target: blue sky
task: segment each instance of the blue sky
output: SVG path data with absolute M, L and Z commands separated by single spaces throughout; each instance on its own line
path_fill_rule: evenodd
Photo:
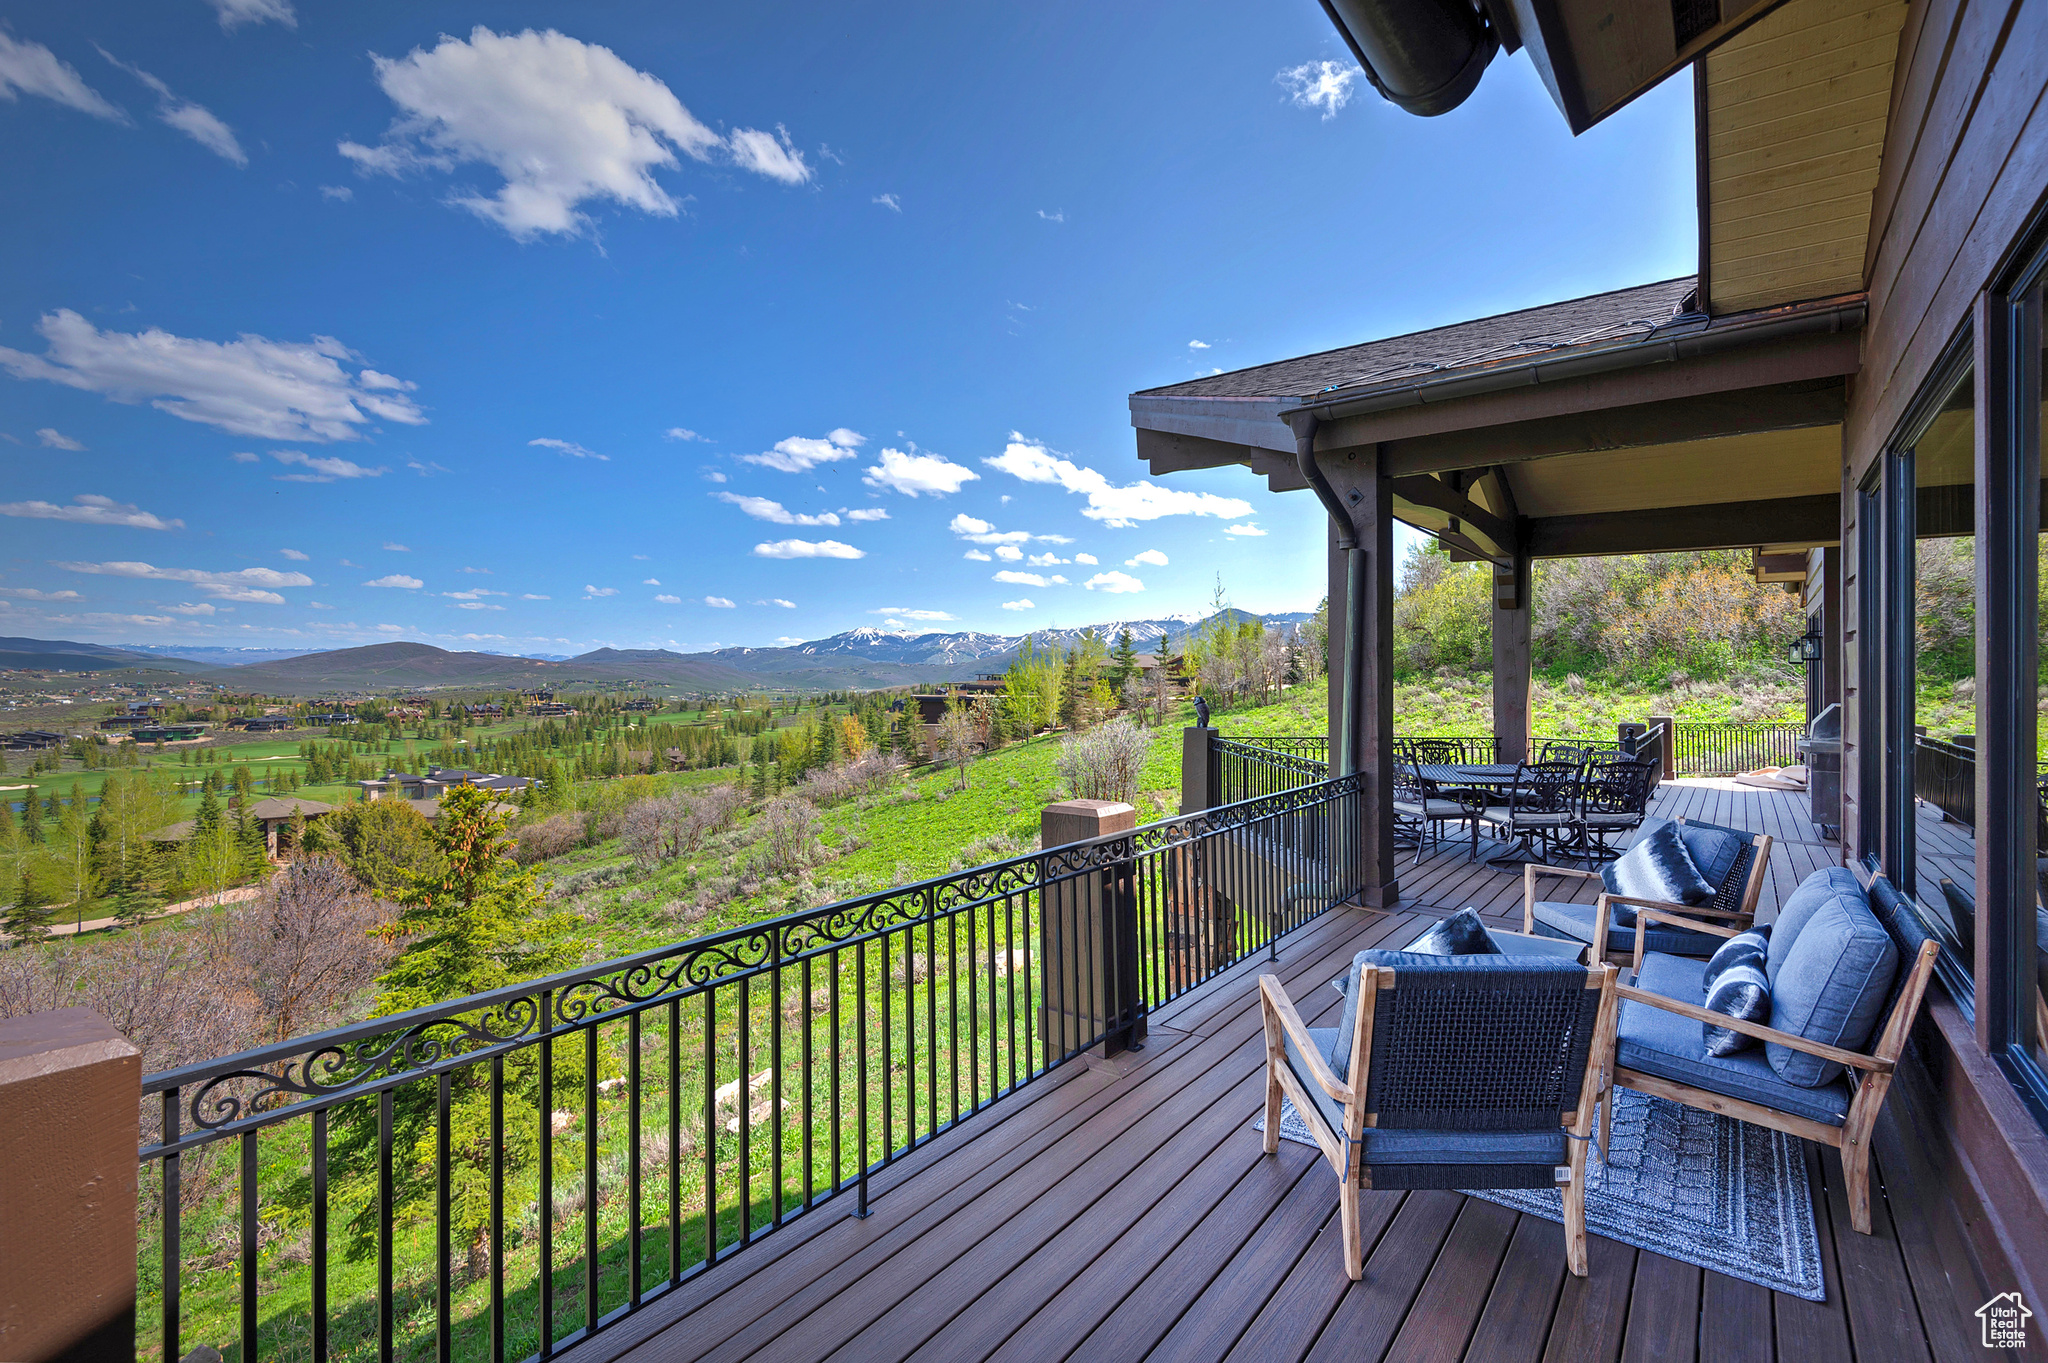
M 222 0 L 0 5 L 0 398 L 0 633 L 154 643 L 338 646 L 397 638 L 508 652 L 775 644 L 866 624 L 1005 632 L 1200 609 L 1219 576 L 1234 603 L 1255 610 L 1311 609 L 1322 592 L 1321 515 L 1308 493 L 1273 496 L 1241 469 L 1146 479 L 1127 421 L 1133 389 L 1690 271 L 1695 249 L 1689 84 L 1673 80 L 1575 142 L 1521 56 L 1498 60 L 1468 104 L 1437 120 L 1405 116 L 1370 92 L 1315 3 L 579 5 Z

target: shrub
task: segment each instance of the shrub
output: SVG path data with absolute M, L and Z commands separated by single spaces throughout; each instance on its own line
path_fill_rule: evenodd
M 799 796 L 786 796 L 771 803 L 760 817 L 759 823 L 762 834 L 758 864 L 763 871 L 771 875 L 792 874 L 807 868 L 821 859 L 822 845 L 819 838 L 820 821 L 816 808 Z
M 582 845 L 585 832 L 583 815 L 575 812 L 562 812 L 521 827 L 516 834 L 515 858 L 521 865 L 529 865 L 564 855 Z
M 380 894 L 391 898 L 410 888 L 416 877 L 437 875 L 441 867 L 441 856 L 434 848 L 431 823 L 407 803 L 389 798 L 343 806 L 326 820 L 329 832 L 333 834 L 344 862 L 356 877 Z
M 1065 739 L 1056 766 L 1064 784 L 1073 790 L 1072 798 L 1116 800 L 1135 805 L 1139 778 L 1150 747 L 1150 739 L 1132 721 L 1120 718 L 1085 734 Z
M 833 767 L 812 772 L 796 788 L 796 793 L 818 806 L 828 806 L 842 802 L 863 792 L 880 788 L 901 768 L 901 760 L 895 756 L 870 749 L 854 760 Z

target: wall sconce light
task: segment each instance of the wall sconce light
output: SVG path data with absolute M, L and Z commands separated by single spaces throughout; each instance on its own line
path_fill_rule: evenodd
M 1824 641 L 1816 625 L 1809 622 L 1808 630 L 1804 635 L 1794 640 L 1788 650 L 1788 659 L 1795 664 L 1808 664 L 1820 661 L 1823 655 Z

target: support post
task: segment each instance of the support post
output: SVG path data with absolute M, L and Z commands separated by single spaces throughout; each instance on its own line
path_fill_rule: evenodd
M 1670 716 L 1651 715 L 1646 722 L 1652 731 L 1661 730 L 1661 745 L 1662 759 L 1659 781 L 1674 780 L 1676 763 L 1674 719 Z
M 1494 604 L 1492 622 L 1493 678 L 1493 730 L 1496 742 L 1497 761 L 1519 763 L 1528 760 L 1531 683 L 1531 631 L 1532 577 L 1529 556 L 1518 548 L 1511 566 L 1494 567 Z
M 1358 867 L 1361 873 L 1363 903 L 1372 908 L 1390 907 L 1399 903 L 1398 856 L 1394 846 L 1392 629 L 1395 578 L 1392 489 L 1377 446 L 1317 453 L 1320 468 L 1347 508 L 1364 559 L 1358 578 L 1362 588 L 1362 617 L 1357 658 L 1352 658 L 1347 638 L 1342 677 L 1336 671 L 1336 652 L 1333 648 L 1332 692 L 1340 685 L 1358 685 L 1361 693 L 1352 758 L 1360 778 Z M 1330 596 L 1333 629 L 1341 604 L 1349 611 L 1348 554 L 1331 553 Z
M 1056 1058 L 1083 1049 L 1105 1058 L 1139 1046 L 1147 1032 L 1141 984 L 1136 885 L 1132 860 L 1118 859 L 1073 871 L 1057 853 L 1065 845 L 1130 831 L 1136 827 L 1136 808 L 1118 801 L 1072 800 L 1045 806 L 1041 814 L 1041 845 L 1047 853 L 1040 888 L 1044 1000 L 1040 1012 L 1041 1030 Z
M 0 1020 L 0 1357 L 15 1363 L 112 1363 L 134 1359 L 137 1277 L 136 1224 L 141 1052 L 94 1011 L 79 1007 Z
M 1219 735 L 1216 729 L 1204 727 L 1184 728 L 1181 770 L 1181 799 L 1179 811 L 1184 816 L 1221 805 L 1220 752 L 1214 741 Z

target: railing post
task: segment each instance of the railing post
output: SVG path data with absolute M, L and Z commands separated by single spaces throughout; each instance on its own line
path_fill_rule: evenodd
M 1132 862 L 1122 859 L 1081 873 L 1055 877 L 1041 884 L 1044 987 L 1041 1024 L 1055 1054 L 1064 1056 L 1084 1047 L 1104 1058 L 1138 1046 L 1146 1034 L 1145 1007 L 1141 992 L 1137 908 Z M 1100 800 L 1071 800 L 1047 806 L 1041 812 L 1041 844 L 1048 853 L 1066 844 L 1129 831 L 1136 827 L 1136 809 L 1127 803 Z
M 1200 812 L 1221 804 L 1221 754 L 1214 741 L 1219 735 L 1215 729 L 1206 727 L 1184 728 L 1181 770 L 1181 802 L 1179 812 L 1184 815 Z
M 94 1011 L 79 1007 L 0 1020 L 0 1357 L 13 1362 L 133 1360 L 136 1347 L 136 1218 L 141 1067 L 139 1050 Z
M 1652 731 L 1661 729 L 1662 764 L 1659 779 L 1664 782 L 1675 778 L 1677 759 L 1673 716 L 1648 716 L 1647 724 Z

